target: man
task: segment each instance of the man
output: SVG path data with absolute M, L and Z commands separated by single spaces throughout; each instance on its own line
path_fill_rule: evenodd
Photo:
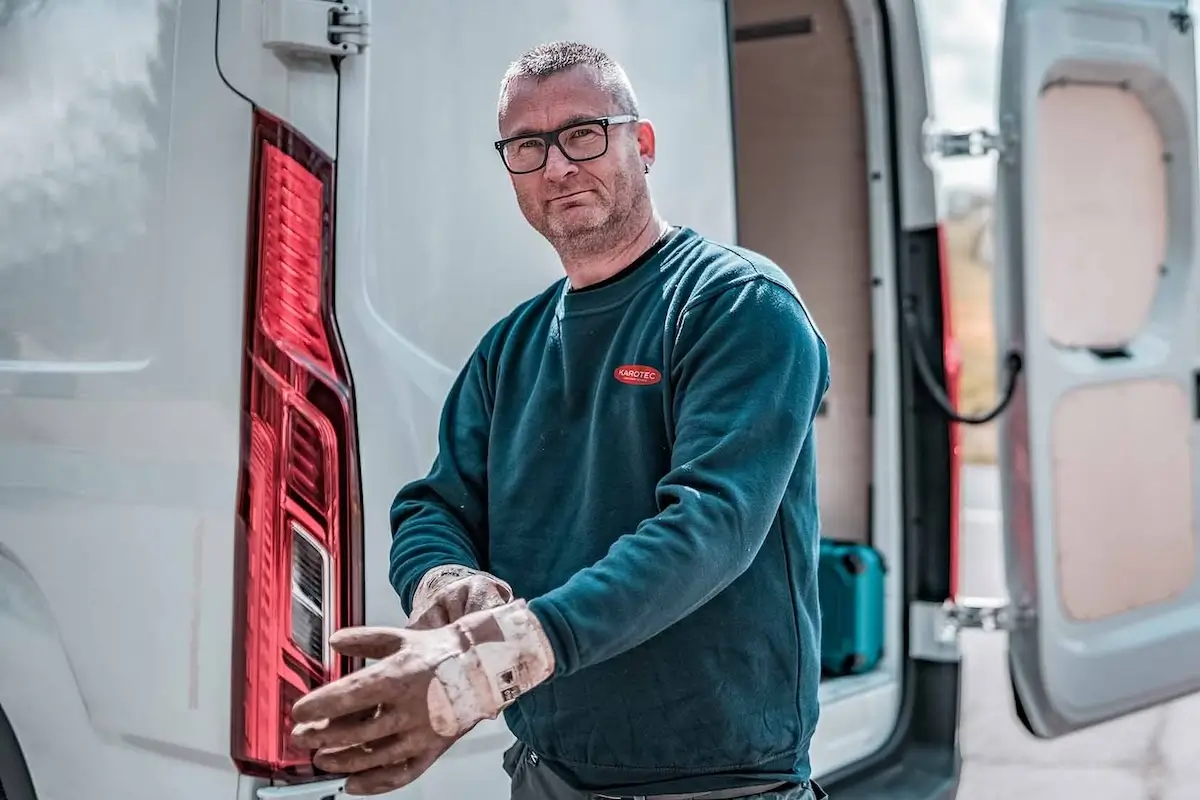
M 808 748 L 818 715 L 820 625 L 816 586 L 818 537 L 813 420 L 829 381 L 826 348 L 789 281 L 767 258 L 664 223 L 651 200 L 646 177 L 656 156 L 655 129 L 641 117 L 626 74 L 607 54 L 586 45 L 554 42 L 525 53 L 504 75 L 498 113 L 501 155 L 525 219 L 556 248 L 567 277 L 508 315 L 487 333 L 454 384 L 444 408 L 437 459 L 428 476 L 401 489 L 392 508 L 391 580 L 411 618 L 406 630 L 349 629 L 334 637 L 338 651 L 381 661 L 303 698 L 293 709 L 298 745 L 316 749 L 316 765 L 349 777 L 348 792 L 373 794 L 410 783 L 477 721 L 503 713 L 518 741 L 505 757 L 514 800 L 570 800 L 609 797 L 810 799 L 823 794 L 810 780 Z

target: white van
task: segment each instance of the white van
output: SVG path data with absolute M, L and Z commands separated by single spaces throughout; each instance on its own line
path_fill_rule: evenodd
M 1051 738 L 1200 689 L 1200 594 L 1196 541 L 1197 189 L 1195 40 L 1180 0 L 1007 0 L 999 133 L 943 136 L 930 126 L 923 47 L 913 0 L 377 0 L 356 6 L 309 0 L 0 0 L 0 798 L 7 800 L 322 800 L 339 789 L 286 745 L 290 701 L 355 666 L 329 654 L 328 633 L 341 625 L 405 623 L 387 576 L 390 503 L 398 487 L 429 469 L 443 396 L 475 342 L 493 321 L 561 275 L 554 253 L 522 220 L 493 146 L 498 80 L 509 61 L 539 41 L 575 37 L 605 48 L 625 65 L 661 143 L 651 185 L 666 219 L 765 252 L 792 275 L 829 340 L 835 380 L 818 427 L 824 535 L 874 543 L 889 561 L 887 657 L 873 673 L 824 682 L 813 769 L 835 798 L 951 798 L 956 787 L 960 627 L 993 626 L 1007 631 L 1016 707 L 1031 732 Z M 1001 421 L 1011 608 L 955 599 L 957 505 L 953 359 L 931 155 L 999 151 L 999 306 L 1002 386 L 1024 365 Z M 512 739 L 501 721 L 482 724 L 398 798 L 500 800 L 509 794 L 499 755 Z

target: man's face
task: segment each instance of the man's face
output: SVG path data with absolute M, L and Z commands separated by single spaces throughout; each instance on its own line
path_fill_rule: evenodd
M 602 157 L 580 162 L 570 161 L 555 145 L 548 148 L 545 168 L 526 174 L 510 174 L 520 209 L 530 224 L 560 250 L 595 250 L 604 247 L 611 238 L 619 237 L 649 196 L 643 170 L 653 158 L 653 132 L 648 123 L 636 122 L 609 126 L 607 151 Z M 500 120 L 500 138 L 551 131 L 577 121 L 622 115 L 610 93 L 601 87 L 592 68 L 576 67 L 540 80 L 520 79 L 510 84 L 507 103 Z

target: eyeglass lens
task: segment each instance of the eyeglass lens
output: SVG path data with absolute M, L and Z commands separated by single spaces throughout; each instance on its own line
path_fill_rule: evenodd
M 607 146 L 607 132 L 605 126 L 597 123 L 585 123 L 562 130 L 558 136 L 558 143 L 567 158 L 576 161 L 589 160 L 603 155 Z M 533 136 L 519 138 L 506 143 L 501 150 L 504 161 L 508 169 L 514 172 L 530 172 L 539 169 L 545 164 L 547 157 L 547 143 L 545 138 Z

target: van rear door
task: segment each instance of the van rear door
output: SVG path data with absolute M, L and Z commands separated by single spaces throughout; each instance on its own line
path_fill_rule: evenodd
M 1054 737 L 1200 690 L 1200 578 L 1197 571 L 1196 484 L 1197 298 L 1197 187 L 1195 30 L 1191 16 L 1180 0 L 1007 0 L 1001 74 L 997 301 L 1000 353 L 1011 347 L 1023 354 L 1027 370 L 1000 435 L 1009 586 L 1013 607 L 1009 662 L 1019 710 L 1027 727 L 1037 736 Z

